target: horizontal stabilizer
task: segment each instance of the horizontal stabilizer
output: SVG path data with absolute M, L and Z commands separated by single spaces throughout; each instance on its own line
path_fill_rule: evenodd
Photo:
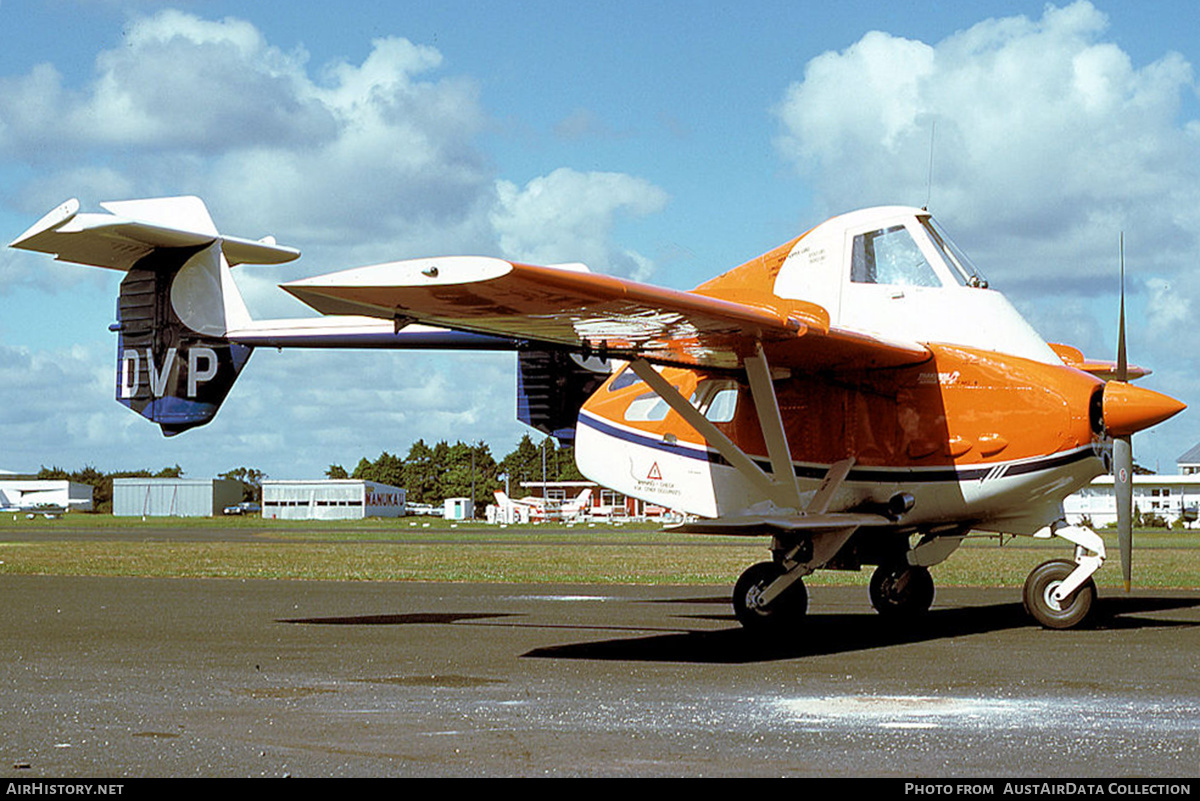
M 1058 343 L 1049 343 L 1050 347 L 1067 365 L 1091 374 L 1105 381 L 1115 380 L 1118 375 L 1118 367 L 1116 362 L 1086 358 L 1080 350 L 1071 346 Z M 1150 369 L 1132 365 L 1126 365 L 1127 380 L 1132 380 L 1152 374 Z
M 70 199 L 45 216 L 10 244 L 11 247 L 51 254 L 58 260 L 125 271 L 132 269 L 137 262 L 157 249 L 201 248 L 220 240 L 223 252 L 229 264 L 277 264 L 292 261 L 300 255 L 298 250 L 274 244 L 272 240 L 258 241 L 219 235 L 202 201 L 192 196 L 106 203 L 101 204 L 109 213 L 80 213 L 78 200 Z

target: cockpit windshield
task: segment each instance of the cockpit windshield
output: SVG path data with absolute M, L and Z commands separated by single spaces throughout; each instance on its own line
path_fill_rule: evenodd
M 932 242 L 942 255 L 945 261 L 950 267 L 955 278 L 961 285 L 982 288 L 988 288 L 988 281 L 966 255 L 949 237 L 940 226 L 930 216 L 919 216 L 920 221 L 927 231 Z

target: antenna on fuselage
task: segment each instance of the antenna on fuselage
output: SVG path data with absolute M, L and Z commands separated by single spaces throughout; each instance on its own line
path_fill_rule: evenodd
M 928 167 L 927 180 L 927 198 L 922 210 L 928 211 L 931 200 L 934 151 L 934 139 L 936 128 L 936 120 L 933 120 L 931 126 Z

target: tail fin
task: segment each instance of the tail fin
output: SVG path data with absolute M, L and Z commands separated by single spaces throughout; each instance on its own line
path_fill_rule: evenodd
M 586 359 L 566 352 L 542 350 L 525 350 L 518 354 L 518 381 L 517 414 L 521 422 L 568 445 L 573 443 L 578 412 L 584 402 L 609 376 L 611 367 L 607 361 L 593 357 Z
M 194 326 L 211 330 L 210 326 L 191 320 L 191 325 L 182 319 L 174 304 L 177 295 L 183 302 L 208 300 L 186 276 L 190 271 L 207 269 L 220 253 L 213 245 L 191 255 L 176 252 L 155 254 L 140 261 L 121 282 L 116 329 L 119 333 L 116 399 L 121 403 L 159 426 L 167 437 L 211 421 L 250 356 L 252 348 L 227 341 L 223 336 L 196 330 Z M 220 292 L 220 285 L 209 288 Z
M 142 200 L 102 204 L 109 214 L 80 214 L 78 201 L 68 201 L 46 216 L 11 244 L 15 247 L 51 253 L 61 260 L 127 271 L 120 289 L 118 308 L 117 400 L 158 425 L 168 437 L 213 419 L 253 349 L 226 339 L 227 330 L 245 325 L 251 319 L 230 272 L 230 263 L 280 263 L 298 257 L 298 251 L 276 246 L 272 240 L 257 242 L 219 235 L 203 202 L 195 197 Z

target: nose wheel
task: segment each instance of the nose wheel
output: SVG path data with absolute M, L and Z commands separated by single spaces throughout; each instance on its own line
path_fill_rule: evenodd
M 1029 575 L 1024 585 L 1023 600 L 1025 609 L 1043 627 L 1055 629 L 1065 629 L 1079 626 L 1088 619 L 1097 594 L 1094 582 L 1090 577 L 1075 591 L 1062 598 L 1059 589 L 1076 568 L 1076 563 L 1069 560 L 1051 560 L 1036 567 Z
M 751 631 L 765 631 L 776 630 L 802 620 L 807 610 L 808 601 L 806 588 L 801 580 L 795 578 L 774 598 L 766 600 L 765 595 L 768 589 L 787 572 L 783 566 L 775 562 L 762 562 L 752 566 L 743 573 L 735 585 L 732 601 L 735 616 L 744 628 Z

